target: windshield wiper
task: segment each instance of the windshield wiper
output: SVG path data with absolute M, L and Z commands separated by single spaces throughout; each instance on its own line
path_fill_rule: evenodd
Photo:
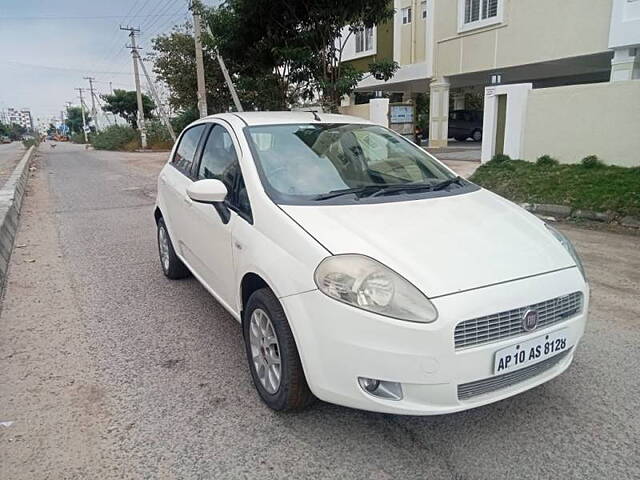
M 375 197 L 381 195 L 406 191 L 421 190 L 432 190 L 432 184 L 416 183 L 408 183 L 406 184 L 395 184 L 389 185 L 372 194 L 371 197 Z
M 454 183 L 459 183 L 457 184 L 462 185 L 462 180 L 463 180 L 460 176 L 456 176 L 456 177 L 449 179 L 433 185 L 431 189 L 433 191 L 437 191 L 445 188 Z
M 345 195 L 352 194 L 359 195 L 373 193 L 383 188 L 385 188 L 384 185 L 367 185 L 365 186 L 345 189 L 335 190 L 329 192 L 324 194 L 320 194 L 312 198 L 312 200 L 324 200 L 333 198 Z
M 435 184 L 418 183 L 396 184 L 389 185 L 372 194 L 371 197 L 373 197 L 407 191 L 423 190 L 432 191 L 440 190 L 454 183 L 461 183 L 462 178 L 458 176 Z

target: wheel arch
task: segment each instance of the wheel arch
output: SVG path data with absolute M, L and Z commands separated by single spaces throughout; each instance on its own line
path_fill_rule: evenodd
M 161 217 L 162 219 L 163 217 L 163 216 L 159 206 L 156 206 L 154 210 L 154 217 L 156 224 L 157 224 Z

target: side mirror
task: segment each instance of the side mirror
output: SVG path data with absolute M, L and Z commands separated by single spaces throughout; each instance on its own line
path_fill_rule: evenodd
M 215 179 L 204 179 L 193 182 L 187 189 L 187 194 L 191 200 L 195 202 L 211 204 L 219 203 L 224 201 L 228 192 L 226 187 L 222 181 Z

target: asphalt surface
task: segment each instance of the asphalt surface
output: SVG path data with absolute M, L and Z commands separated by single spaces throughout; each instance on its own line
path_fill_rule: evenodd
M 0 478 L 182 478 L 317 478 L 418 479 L 640 478 L 640 237 L 564 226 L 583 256 L 592 286 L 591 314 L 586 334 L 570 370 L 549 383 L 511 399 L 471 411 L 439 417 L 403 417 L 363 412 L 322 403 L 298 414 L 277 414 L 263 405 L 254 391 L 245 359 L 240 327 L 194 279 L 172 282 L 163 277 L 157 258 L 153 209 L 156 177 L 163 155 L 101 153 L 62 143 L 54 150 L 44 149 L 30 182 L 0 318 L 0 422 L 13 422 L 0 425 Z
M 0 144 L 0 189 L 12 173 L 15 167 L 24 154 L 25 150 L 21 142 L 14 141 L 8 144 Z

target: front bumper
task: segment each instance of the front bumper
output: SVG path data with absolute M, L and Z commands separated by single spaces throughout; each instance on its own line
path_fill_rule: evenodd
M 420 324 L 397 320 L 370 313 L 335 301 L 317 290 L 285 297 L 281 300 L 294 334 L 309 386 L 317 397 L 328 402 L 360 409 L 396 414 L 431 415 L 448 413 L 476 407 L 510 397 L 547 381 L 563 372 L 570 364 L 585 327 L 589 298 L 588 288 L 578 270 L 574 268 L 438 298 L 432 300 L 440 316 L 433 324 Z M 460 321 L 487 315 L 569 294 L 576 291 L 583 291 L 584 301 L 582 312 L 557 324 L 527 334 L 457 351 L 454 347 L 454 328 Z M 532 377 L 500 389 L 465 400 L 458 399 L 458 385 L 493 377 L 494 354 L 499 349 L 564 328 L 572 350 L 549 368 Z M 402 383 L 403 399 L 398 401 L 381 399 L 364 392 L 357 382 L 358 376 Z

